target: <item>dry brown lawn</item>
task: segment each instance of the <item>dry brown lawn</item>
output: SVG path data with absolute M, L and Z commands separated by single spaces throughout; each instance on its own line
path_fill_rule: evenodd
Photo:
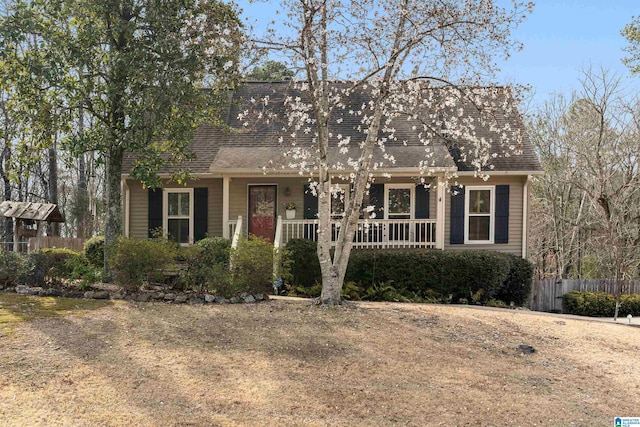
M 614 416 L 640 416 L 640 328 L 505 310 L 483 310 L 466 307 L 380 303 L 355 303 L 343 308 L 329 309 L 310 306 L 308 302 L 279 300 L 259 304 L 192 306 L 120 303 L 86 311 L 36 318 L 14 324 L 10 334 L 0 328 L 0 425 L 15 426 L 317 426 L 398 425 L 423 426 L 604 426 L 613 425 Z M 520 344 L 530 344 L 538 351 L 525 356 L 515 349 Z

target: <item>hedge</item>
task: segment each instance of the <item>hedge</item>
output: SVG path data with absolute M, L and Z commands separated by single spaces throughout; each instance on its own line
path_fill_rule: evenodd
M 568 314 L 597 317 L 613 317 L 615 310 L 615 295 L 603 292 L 573 291 L 563 295 L 563 311 Z M 620 302 L 619 316 L 625 317 L 629 314 L 636 316 L 640 316 L 640 295 L 633 294 L 631 295 L 621 295 Z
M 466 300 L 478 303 L 485 303 L 490 300 L 501 300 L 507 303 L 513 302 L 517 305 L 523 305 L 529 297 L 533 270 L 531 263 L 517 256 L 491 251 L 470 250 L 454 251 L 444 251 L 428 249 L 352 251 L 344 281 L 366 290 L 383 283 L 409 294 L 415 295 L 427 300 L 432 300 L 434 296 L 442 300 L 457 302 Z M 308 287 L 321 281 L 320 270 L 317 258 L 315 241 L 296 239 L 288 241 L 287 248 L 292 275 L 290 286 L 295 287 Z

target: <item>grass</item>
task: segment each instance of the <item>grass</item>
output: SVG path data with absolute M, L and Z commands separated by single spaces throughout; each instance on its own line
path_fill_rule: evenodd
M 10 293 L 0 293 L 0 331 L 9 335 L 14 331 L 16 324 L 23 322 L 30 321 L 34 319 L 65 315 L 75 312 L 81 312 L 98 309 L 112 304 L 112 301 L 100 300 L 85 300 L 64 298 L 44 297 L 27 296 Z
M 443 425 L 476 426 L 582 426 L 611 425 L 614 416 L 639 416 L 640 378 L 637 374 L 640 345 L 640 328 L 505 310 L 484 310 L 467 307 L 382 303 L 353 303 L 344 308 L 324 309 L 303 302 L 279 300 L 256 304 L 191 306 L 187 305 L 119 303 L 90 311 L 70 309 L 70 314 L 36 317 L 16 324 L 13 337 L 0 337 L 0 415 L 5 425 L 142 426 L 420 426 Z M 516 349 L 521 343 L 533 346 L 537 352 L 526 356 Z

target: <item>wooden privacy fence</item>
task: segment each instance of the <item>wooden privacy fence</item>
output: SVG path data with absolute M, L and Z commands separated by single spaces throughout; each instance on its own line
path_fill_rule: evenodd
M 550 312 L 562 312 L 562 307 L 563 295 L 572 291 L 585 291 L 615 293 L 615 284 L 613 279 L 594 279 L 584 280 L 578 279 L 574 280 L 566 279 L 549 279 L 543 280 L 533 281 L 532 290 L 530 298 L 530 306 L 532 310 Z M 622 293 L 629 294 L 640 294 L 640 281 L 621 281 Z
M 74 251 L 81 251 L 83 250 L 86 239 L 78 238 L 69 238 L 49 236 L 42 236 L 37 238 L 33 237 L 29 238 L 29 252 L 33 252 L 36 248 L 36 239 L 39 239 L 39 249 L 48 248 L 65 248 L 70 249 Z

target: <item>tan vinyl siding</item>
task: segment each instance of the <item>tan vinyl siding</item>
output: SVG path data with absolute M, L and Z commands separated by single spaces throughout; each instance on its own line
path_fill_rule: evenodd
M 127 184 L 130 190 L 129 229 L 131 238 L 148 238 L 148 190 L 143 188 L 139 180 L 127 180 Z M 208 187 L 208 228 L 207 232 L 208 236 L 222 236 L 222 179 L 216 178 L 208 178 L 192 181 L 187 184 L 186 188 L 195 188 Z M 186 187 L 173 183 L 165 183 L 165 188 L 184 188 Z
M 509 253 L 519 256 L 522 256 L 522 241 L 523 211 L 522 209 L 524 184 L 526 177 L 505 177 L 491 176 L 487 182 L 480 179 L 463 177 L 458 179 L 459 185 L 509 185 L 509 238 L 507 244 L 450 244 L 450 222 L 451 198 L 448 192 L 445 197 L 445 250 L 480 249 L 486 249 Z

